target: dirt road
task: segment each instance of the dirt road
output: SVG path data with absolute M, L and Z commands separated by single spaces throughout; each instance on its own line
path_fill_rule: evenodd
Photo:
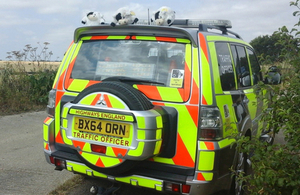
M 45 195 L 66 181 L 75 175 L 65 170 L 62 172 L 54 171 L 54 167 L 46 163 L 43 151 L 42 124 L 47 115 L 45 111 L 40 112 L 34 112 L 17 115 L 5 116 L 0 116 L 0 195 L 30 195 L 34 194 Z

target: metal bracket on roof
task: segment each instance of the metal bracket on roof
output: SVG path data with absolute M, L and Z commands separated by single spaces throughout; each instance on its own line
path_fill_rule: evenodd
M 228 28 L 221 26 L 216 26 L 201 24 L 199 24 L 199 31 L 209 32 L 208 31 L 208 29 L 212 29 L 219 30 L 223 33 L 222 34 L 226 35 L 230 34 L 235 36 L 237 38 L 242 39 L 241 36 L 236 33 L 229 30 L 226 29 Z

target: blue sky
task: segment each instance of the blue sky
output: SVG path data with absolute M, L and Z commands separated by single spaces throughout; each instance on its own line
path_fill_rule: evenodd
M 73 37 L 73 33 L 76 28 L 82 26 L 81 21 L 86 12 L 97 11 L 103 14 L 106 21 L 111 23 L 113 14 L 121 7 L 127 6 L 133 10 L 138 18 L 147 18 L 147 11 L 150 10 L 150 14 L 162 6 L 167 6 L 173 9 L 176 13 L 176 18 L 205 19 L 226 19 L 231 20 L 233 27 L 231 30 L 241 35 L 244 40 L 248 42 L 261 35 L 270 35 L 284 25 L 291 29 L 298 19 L 291 14 L 297 9 L 289 5 L 290 0 L 204 0 L 193 0 L 179 1 L 169 0 L 161 1 L 155 0 L 147 1 L 139 0 L 141 1 L 111 0 L 107 1 L 91 0 L 8 0 L 0 0 L 0 60 L 6 60 L 7 52 L 22 50 L 27 43 L 34 47 L 38 47 L 38 43 L 50 42 L 49 51 L 53 52 L 52 60 L 62 60 L 63 55 L 71 42 Z

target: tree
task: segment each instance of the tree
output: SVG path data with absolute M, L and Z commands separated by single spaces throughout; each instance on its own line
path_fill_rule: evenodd
M 252 45 L 256 52 L 261 63 L 264 64 L 273 64 L 277 62 L 283 62 L 285 58 L 282 54 L 282 53 L 285 48 L 285 46 L 281 40 L 285 39 L 285 42 L 289 42 L 291 47 L 290 46 L 289 50 L 293 50 L 298 53 L 299 49 L 298 44 L 299 44 L 299 40 L 290 34 L 289 34 L 287 29 L 284 25 L 281 29 L 280 27 L 279 30 L 273 33 L 271 36 L 267 35 L 260 36 L 252 40 L 250 43 Z

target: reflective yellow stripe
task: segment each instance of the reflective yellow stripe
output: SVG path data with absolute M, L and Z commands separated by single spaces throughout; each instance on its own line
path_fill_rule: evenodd
M 144 130 L 138 130 L 137 133 L 137 139 L 141 140 L 145 140 L 146 138 L 146 131 Z
M 190 43 L 190 40 L 186 39 L 178 38 L 176 38 L 177 42 L 180 43 L 188 43 L 186 44 Z
M 62 118 L 67 118 L 67 116 L 69 108 L 66 107 L 63 109 Z
M 73 81 L 68 88 L 68 90 L 73 91 L 81 91 L 86 87 L 89 82 L 88 80 L 74 79 Z
M 153 155 L 154 154 L 155 155 L 159 153 L 161 148 L 162 142 L 163 141 L 157 141 L 155 147 Z
M 154 151 L 154 155 L 158 154 L 160 151 L 162 142 L 161 137 L 162 139 L 162 130 L 161 129 L 157 129 L 156 134 L 156 140 L 158 140 L 160 141 L 157 141 L 155 147 Z
M 193 78 L 197 86 L 198 89 L 199 87 L 199 67 L 198 54 L 198 50 L 197 48 L 193 48 L 193 65 L 194 63 L 193 70 Z M 186 56 L 187 58 L 187 55 Z M 191 68 L 190 69 L 191 71 Z
M 91 154 L 86 152 L 82 152 L 81 156 L 91 163 L 95 165 L 96 165 L 97 161 L 98 161 L 99 157 L 98 155 Z
M 82 147 L 82 151 L 89 152 L 93 152 L 91 151 L 91 147 L 90 143 L 86 142 L 83 148 Z
M 156 41 L 156 37 L 148 36 L 136 36 L 136 39 L 139 40 L 149 40 Z
M 49 132 L 52 125 L 52 129 L 54 125 L 54 119 L 52 118 L 48 118 L 48 121 L 47 119 L 46 123 L 43 124 L 43 135 L 44 141 L 47 141 L 48 143 L 49 139 Z
M 209 64 L 209 63 L 206 59 L 206 57 L 204 53 L 201 48 L 200 56 L 201 54 L 201 58 L 202 74 L 202 91 L 204 96 L 207 103 L 207 105 L 212 105 L 213 101 L 212 95 L 212 91 L 211 74 Z
M 107 36 L 106 40 L 107 39 L 124 39 L 128 36 Z M 86 37 L 82 37 L 81 40 L 92 40 L 90 39 L 94 36 L 84 36 Z
M 183 102 L 182 98 L 177 88 L 171 88 L 161 87 L 157 87 L 157 91 L 158 90 L 160 95 L 162 99 L 162 100 L 166 100 L 176 102 Z
M 163 127 L 162 116 L 157 116 L 156 118 L 156 122 L 157 128 L 162 128 Z
M 153 160 L 156 162 L 167 164 L 175 165 L 174 161 L 172 159 L 168 158 L 154 157 L 153 156 Z
M 96 118 L 111 119 L 115 120 L 124 121 L 133 122 L 134 120 L 133 116 L 124 115 L 118 114 L 107 113 L 101 112 L 92 111 L 76 109 L 71 108 L 69 112 L 69 114 L 84 116 Z
M 138 157 L 142 155 L 144 150 L 144 147 L 145 143 L 143 142 L 139 142 L 137 148 L 134 150 L 129 150 L 128 155 L 129 156 L 134 156 Z
M 205 181 L 211 181 L 213 178 L 213 173 L 208 173 L 202 172 L 202 174 L 205 179 Z
M 255 94 L 253 89 L 248 89 L 244 90 L 244 92 L 249 101 L 248 106 L 249 112 L 252 120 L 254 120 L 256 116 L 257 110 L 257 99 L 256 94 Z
M 49 134 L 48 128 L 49 130 L 48 125 L 44 124 L 43 127 L 43 135 L 44 141 L 48 141 L 48 135 L 49 137 L 48 132 Z
M 234 140 L 236 139 L 226 139 L 219 141 L 218 144 L 220 148 L 221 149 L 225 147 L 229 146 L 236 141 Z
M 190 72 L 192 71 L 191 67 L 192 57 L 191 45 L 190 44 L 186 44 L 185 50 L 186 54 L 185 52 L 185 58 L 186 64 Z M 197 65 L 196 67 L 198 67 Z
M 137 124 L 139 129 L 145 129 L 146 127 L 145 118 L 141 116 L 137 116 L 136 118 L 137 120 Z
M 112 148 L 113 147 L 106 147 L 106 155 L 109 156 L 116 157 L 116 156 Z
M 46 149 L 46 148 L 49 143 L 48 142 L 44 142 L 44 149 Z
M 159 180 L 154 180 L 149 178 L 149 179 L 145 177 L 131 176 L 127 177 L 116 177 L 115 180 L 118 181 L 126 183 L 133 185 L 145 187 L 154 189 L 158 191 L 162 191 L 163 183 L 163 181 Z
M 215 90 L 215 94 L 222 94 L 223 92 L 221 85 L 221 82 L 219 82 L 220 78 L 220 75 L 218 65 L 218 59 L 215 47 L 215 43 L 213 42 L 209 42 L 208 45 L 209 45 L 209 49 L 211 56 L 211 62 L 213 70 L 214 83 L 215 87 L 214 85 Z
M 233 105 L 232 95 L 231 94 L 227 95 L 228 94 L 224 94 L 222 95 L 216 95 L 216 101 L 222 117 L 223 125 L 223 135 L 224 137 L 228 137 L 237 132 L 237 121 Z M 227 116 L 225 117 L 225 112 Z M 225 109 L 226 108 L 228 109 Z
M 74 51 L 76 44 L 72 44 L 67 51 L 65 56 L 64 56 L 62 61 L 60 65 L 55 78 L 53 84 L 53 88 L 55 88 L 55 83 L 56 85 L 59 78 L 63 72 L 67 67 L 70 60 L 71 56 L 70 54 Z
M 214 165 L 215 153 L 216 152 L 206 151 L 200 151 L 200 155 L 199 159 L 198 170 L 205 171 L 209 171 L 213 170 Z
M 123 101 L 118 98 L 115 97 L 111 95 L 109 95 L 108 98 L 113 108 L 121 109 L 125 109 L 126 107 L 125 103 L 123 103 Z
M 250 44 L 246 42 L 241 39 L 236 39 L 228 37 L 222 36 L 208 36 L 206 37 L 207 41 L 223 41 L 236 42 L 248 45 L 249 47 L 250 45 Z
M 108 39 L 126 39 L 127 36 L 108 36 L 107 40 Z
M 60 100 L 55 108 L 55 122 L 56 120 L 55 125 L 55 129 L 54 127 L 55 131 L 55 138 L 56 138 L 58 133 L 60 129 L 60 121 L 59 123 L 60 119 L 60 113 L 61 109 L 60 111 L 61 106 L 61 102 Z
M 156 37 L 152 36 L 136 36 L 136 40 L 145 40 L 156 41 L 157 40 Z M 181 43 L 190 43 L 190 40 L 186 39 L 178 38 L 176 38 L 176 42 Z
M 62 119 L 62 126 L 63 128 L 67 128 L 68 126 L 68 120 L 66 119 Z
M 105 167 L 112 167 L 117 165 L 120 164 L 120 160 L 117 158 L 102 156 L 100 157 Z
M 95 165 L 97 164 L 99 158 L 100 158 L 105 168 L 106 167 L 112 167 L 116 165 L 120 164 L 120 162 L 118 158 L 117 158 L 102 156 L 97 155 L 85 152 L 82 152 L 82 158 L 83 156 L 86 160 Z
M 62 131 L 62 136 L 64 143 L 68 144 L 69 145 L 73 145 L 73 144 L 72 140 L 68 139 L 66 134 L 66 130 L 64 129 L 60 130 Z
M 197 148 L 196 143 L 197 145 L 197 127 L 194 122 L 186 106 L 184 106 L 176 104 L 165 104 L 165 106 L 168 106 L 176 108 L 179 114 L 178 117 L 178 133 L 179 133 L 184 144 L 193 161 L 195 162 L 195 156 Z M 188 128 L 188 133 L 187 131 Z
M 82 164 L 75 163 L 68 161 L 66 162 L 67 166 L 67 170 L 72 172 L 76 172 L 89 175 L 92 176 L 104 178 L 108 178 L 107 177 L 106 175 L 92 170 L 86 166 Z
M 81 100 L 79 103 L 85 105 L 91 105 L 93 101 L 97 95 L 98 94 L 91 94 L 93 95 L 89 95 L 85 97 L 82 99 Z
M 156 132 L 156 139 L 158 140 L 162 138 L 162 130 L 161 129 L 157 129 Z
M 206 146 L 205 142 L 201 141 L 199 142 L 200 144 L 200 150 L 208 150 L 207 146 Z

